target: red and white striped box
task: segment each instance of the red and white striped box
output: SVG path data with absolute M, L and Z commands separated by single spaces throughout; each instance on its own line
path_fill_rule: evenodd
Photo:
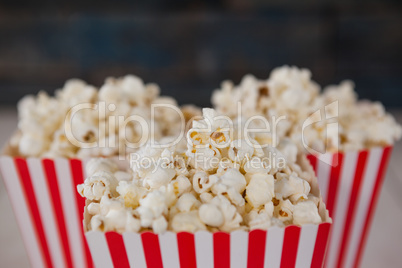
M 116 233 L 84 232 L 82 226 L 85 200 L 76 192 L 76 185 L 82 183 L 85 177 L 84 160 L 57 158 L 59 159 L 22 158 L 3 155 L 0 159 L 0 169 L 22 234 L 32 267 L 92 267 L 93 263 L 90 252 L 97 267 L 123 267 L 128 265 L 136 267 L 225 267 L 283 267 L 321 267 L 324 259 L 331 223 L 323 223 L 319 225 L 291 226 L 284 228 L 273 227 L 267 231 L 255 230 L 250 232 L 238 231 L 230 233 L 216 232 L 218 233 L 200 232 L 195 234 L 185 233 L 167 233 L 158 235 L 147 232 L 142 234 L 128 233 L 121 235 Z
M 83 215 L 85 200 L 77 193 L 76 186 L 84 181 L 84 164 L 82 160 L 72 159 L 58 159 L 22 158 L 3 155 L 0 159 L 0 168 L 7 190 L 25 245 L 32 267 L 92 267 L 93 265 L 82 227 Z
M 327 254 L 325 262 L 325 267 L 331 268 L 336 267 L 358 267 L 363 254 L 365 245 L 369 232 L 372 219 L 375 213 L 376 206 L 384 178 L 391 153 L 393 147 L 377 147 L 369 150 L 345 152 L 346 153 L 330 153 L 317 156 L 309 155 L 308 157 L 317 174 L 318 182 L 322 196 L 333 222 Z
M 259 230 L 254 230 L 250 232 L 236 231 L 230 233 L 201 231 L 194 234 L 185 232 L 176 233 L 168 232 L 159 235 L 149 232 L 139 233 L 125 233 L 89 231 L 86 236 L 93 258 L 96 267 L 150 267 L 154 268 L 193 267 L 217 267 L 221 268 L 230 267 L 234 268 L 247 267 L 255 268 L 264 267 L 322 267 L 327 246 L 331 223 L 323 223 L 319 225 L 289 226 L 285 228 L 271 227 L 267 231 Z

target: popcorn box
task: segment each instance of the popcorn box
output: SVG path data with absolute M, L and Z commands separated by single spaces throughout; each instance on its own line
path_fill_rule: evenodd
M 0 168 L 20 229 L 32 266 L 37 267 L 113 267 L 135 266 L 142 267 L 223 267 L 227 266 L 240 267 L 322 267 L 327 247 L 331 223 L 323 223 L 319 225 L 291 226 L 284 228 L 272 227 L 268 231 L 254 230 L 250 232 L 240 231 L 229 233 L 218 232 L 178 233 L 167 232 L 159 235 L 148 232 L 139 234 L 133 233 L 118 234 L 113 232 L 105 233 L 90 231 L 85 234 L 82 226 L 85 201 L 76 190 L 76 185 L 83 183 L 85 176 L 85 160 L 60 158 L 53 159 L 16 157 L 6 151 L 0 158 Z
M 327 246 L 331 223 L 322 223 L 318 225 L 290 226 L 283 228 L 273 227 L 265 231 L 261 230 L 245 231 L 235 231 L 230 233 L 218 232 L 213 233 L 204 231 L 193 233 L 182 232 L 178 233 L 168 232 L 161 234 L 155 234 L 150 232 L 138 233 L 124 233 L 91 231 L 87 232 L 86 236 L 93 258 L 96 267 L 185 267 L 278 267 L 322 267 Z
M 76 185 L 82 183 L 84 179 L 84 164 L 82 160 L 61 158 L 57 159 L 25 158 L 13 157 L 7 150 L 0 158 L 0 168 L 7 190 L 32 267 L 93 267 L 92 260 L 84 235 L 82 225 L 85 200 L 76 192 Z
M 309 155 L 308 157 L 312 165 L 316 172 L 323 200 L 326 204 L 330 216 L 333 220 L 333 226 L 330 235 L 327 256 L 325 262 L 325 266 L 330 268 L 335 267 L 358 267 L 363 254 L 371 223 L 387 168 L 389 158 L 393 147 L 377 147 L 369 150 L 345 152 L 343 153 L 330 153 L 317 156 Z

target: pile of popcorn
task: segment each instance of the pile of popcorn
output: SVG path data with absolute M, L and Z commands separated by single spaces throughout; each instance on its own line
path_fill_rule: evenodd
M 275 140 L 279 141 L 285 138 L 289 138 L 298 145 L 300 150 L 304 148 L 303 142 L 309 147 L 318 152 L 329 152 L 359 150 L 377 146 L 386 146 L 392 144 L 401 137 L 402 131 L 401 127 L 390 114 L 386 113 L 380 102 L 358 101 L 354 88 L 354 84 L 350 81 L 344 81 L 336 86 L 327 86 L 321 94 L 319 85 L 312 80 L 310 71 L 306 69 L 299 69 L 295 67 L 284 66 L 273 70 L 267 80 L 259 80 L 251 75 L 246 75 L 237 87 L 230 81 L 224 81 L 219 89 L 213 93 L 212 100 L 215 109 L 220 113 L 236 118 L 238 113 L 238 103 L 241 102 L 241 114 L 247 117 L 257 115 L 265 116 L 270 121 L 270 126 L 274 124 L 275 118 L 284 117 L 276 126 Z M 272 133 L 268 138 L 274 144 Z
M 236 230 L 266 229 L 272 226 L 283 227 L 289 225 L 317 224 L 330 221 L 325 205 L 322 201 L 314 173 L 305 156 L 297 153 L 297 148 L 290 142 L 281 143 L 282 151 L 270 146 L 258 143 L 254 135 L 244 136 L 241 131 L 236 131 L 243 126 L 236 122 L 231 126 L 224 117 L 219 117 L 214 110 L 205 108 L 203 112 L 203 120 L 193 121 L 192 128 L 188 131 L 186 144 L 161 146 L 149 143 L 131 156 L 130 164 L 108 158 L 95 158 L 90 160 L 86 167 L 87 178 L 83 184 L 77 186 L 78 192 L 86 198 L 85 217 L 85 230 L 91 230 L 125 232 L 140 232 L 148 230 L 157 233 L 162 233 L 168 230 L 176 232 L 195 232 L 201 230 L 230 232 Z
M 107 78 L 102 86 L 98 89 L 78 79 L 68 80 L 62 89 L 56 91 L 55 97 L 48 96 L 45 92 L 41 92 L 36 96 L 26 96 L 18 104 L 19 119 L 18 132 L 11 140 L 10 144 L 16 155 L 46 157 L 76 157 L 80 158 L 102 156 L 124 155 L 135 150 L 134 146 L 126 147 L 127 141 L 133 144 L 137 143 L 143 136 L 151 137 L 151 105 L 167 104 L 177 108 L 176 99 L 160 96 L 159 87 L 155 84 L 146 84 L 138 77 L 129 75 L 121 78 Z M 181 122 L 179 113 L 173 109 L 163 107 L 159 107 L 155 110 L 152 134 L 156 140 L 165 137 L 178 135 L 181 129 Z M 148 131 L 144 131 L 141 124 L 134 120 L 125 124 L 119 123 L 120 118 L 126 119 L 133 115 L 141 117 L 148 126 Z M 184 106 L 181 110 L 186 117 L 190 117 L 201 114 L 201 111 L 193 106 Z M 67 135 L 66 130 L 72 134 L 73 139 Z

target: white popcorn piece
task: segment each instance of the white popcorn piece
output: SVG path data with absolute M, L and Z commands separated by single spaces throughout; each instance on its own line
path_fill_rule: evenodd
M 22 135 L 20 140 L 19 143 L 19 150 L 22 155 L 29 156 L 38 156 L 42 154 L 48 147 L 49 146 L 47 141 L 42 138 L 44 137 L 27 133 Z
M 311 188 L 308 182 L 292 174 L 289 176 L 285 176 L 287 175 L 282 176 L 275 181 L 275 195 L 279 198 L 283 199 L 290 198 L 292 202 L 296 202 L 301 199 L 307 199 L 307 196 Z
M 288 139 L 284 138 L 279 143 L 277 148 L 284 156 L 289 162 L 296 162 L 298 153 L 298 149 L 296 145 Z
M 180 175 L 175 178 L 177 179 L 172 180 L 170 184 L 171 184 L 174 190 L 174 192 L 176 196 L 181 196 L 182 194 L 190 192 L 192 189 L 192 185 L 190 181 L 187 177 L 183 175 Z
M 277 218 L 283 222 L 291 222 L 293 219 L 294 206 L 291 201 L 287 199 L 285 200 L 281 200 L 281 199 L 274 202 L 278 202 L 274 207 L 274 214 L 276 217 Z
M 173 217 L 171 225 L 174 232 L 188 232 L 193 233 L 197 231 L 204 230 L 206 230 L 206 226 L 200 220 L 198 216 L 198 212 L 196 211 L 192 211 L 188 212 L 182 212 L 178 213 Z
M 91 230 L 124 232 L 125 230 L 130 231 L 138 232 L 140 228 L 139 220 L 135 218 L 133 214 L 129 211 L 124 208 L 124 204 L 117 200 L 112 200 L 105 196 L 101 200 L 99 205 L 100 209 L 100 214 L 95 215 L 91 219 L 90 225 L 91 225 Z
M 309 70 L 305 69 L 299 69 L 296 67 L 283 66 L 275 69 L 271 72 L 267 85 L 272 95 L 279 103 L 278 105 L 285 109 L 292 110 L 296 110 L 311 103 L 315 96 L 317 96 L 320 88 L 316 83 L 311 80 L 311 74 Z
M 88 203 L 87 209 L 88 213 L 92 215 L 95 215 L 100 213 L 100 204 L 98 203 L 90 203 L 89 205 Z
M 207 225 L 214 227 L 220 227 L 224 222 L 224 220 L 223 215 L 221 211 L 216 205 L 212 204 L 204 204 L 200 206 L 199 211 L 199 217 L 202 222 Z
M 310 201 L 303 201 L 305 202 L 301 202 L 297 203 L 294 207 L 293 214 L 293 223 L 297 225 L 312 224 L 317 224 L 322 222 L 320 215 L 319 215 L 317 207 L 314 202 Z
M 141 226 L 146 227 L 152 227 L 153 221 L 163 215 L 167 215 L 168 209 L 166 202 L 166 194 L 158 189 L 147 194 L 145 198 L 139 200 L 140 206 L 136 210 L 139 214 L 141 218 Z
M 255 174 L 257 173 L 262 174 L 270 172 L 271 168 L 271 165 L 266 160 L 256 156 L 255 156 L 248 160 L 247 160 L 243 167 L 246 172 L 251 174 Z
M 104 217 L 100 215 L 96 215 L 91 218 L 90 225 L 89 229 L 95 231 L 105 231 L 103 223 L 104 221 Z
M 200 194 L 200 199 L 202 203 L 207 203 L 211 202 L 211 201 L 214 197 L 211 193 L 205 192 L 204 192 Z
M 217 176 L 209 176 L 206 172 L 202 171 L 198 171 L 200 172 L 196 172 L 193 177 L 193 189 L 198 193 L 202 193 L 210 190 L 211 188 L 219 179 Z
M 58 90 L 56 93 L 57 98 L 64 103 L 70 107 L 83 103 L 92 103 L 95 99 L 97 95 L 97 89 L 87 84 L 83 81 L 78 79 L 69 79 L 65 84 L 63 90 Z
M 259 212 L 253 211 L 249 213 L 253 214 L 255 214 L 250 217 L 249 224 L 250 230 L 259 229 L 263 230 L 267 230 L 271 225 L 271 220 L 272 216 L 271 216 L 263 210 Z
M 246 197 L 247 202 L 253 206 L 253 207 L 258 208 L 262 206 L 271 201 L 274 196 L 274 176 L 267 174 L 257 174 L 259 173 L 250 175 L 250 180 L 246 188 Z
M 143 186 L 152 189 L 157 189 L 163 186 L 165 186 L 174 178 L 175 174 L 175 170 L 172 168 L 164 168 L 160 166 L 156 166 L 155 169 L 147 173 L 147 174 L 143 180 Z
M 133 175 L 127 172 L 120 171 L 116 171 L 114 174 L 114 175 L 118 182 L 123 181 L 131 181 L 133 177 Z
M 201 205 L 200 201 L 198 201 L 194 195 L 190 193 L 184 193 L 177 201 L 176 205 L 177 209 L 181 212 L 188 212 L 192 210 L 196 210 Z
M 252 145 L 250 145 L 244 138 L 243 140 L 239 139 L 240 140 L 233 140 L 228 153 L 231 160 L 235 162 L 239 162 L 243 161 L 244 158 L 250 159 L 251 157 L 254 153 L 254 149 Z
M 99 170 L 104 171 L 111 173 L 114 173 L 118 171 L 118 167 L 116 163 L 113 160 L 105 158 L 91 158 L 86 164 L 85 168 L 86 174 L 87 176 L 91 176 Z
M 240 224 L 243 220 L 241 216 L 237 211 L 236 207 L 232 205 L 228 199 L 221 195 L 218 195 L 212 199 L 210 204 L 213 204 L 218 207 L 221 211 L 223 215 L 224 220 L 224 224 L 219 228 L 223 231 L 229 232 L 240 228 Z
M 145 196 L 146 194 L 146 189 L 139 187 L 135 182 L 123 181 L 124 180 L 120 181 L 117 187 L 116 186 L 116 190 L 123 199 L 126 207 L 130 207 L 134 209 L 139 206 L 139 200 Z
M 91 176 L 85 179 L 84 184 L 78 185 L 77 189 L 80 195 L 90 200 L 100 200 L 103 196 L 107 196 L 116 197 L 116 187 L 118 184 L 116 179 L 111 173 L 104 171 L 97 171 Z
M 159 234 L 165 232 L 167 230 L 168 224 L 165 218 L 166 217 L 161 216 L 160 217 L 154 220 L 152 224 L 152 229 L 155 233 Z

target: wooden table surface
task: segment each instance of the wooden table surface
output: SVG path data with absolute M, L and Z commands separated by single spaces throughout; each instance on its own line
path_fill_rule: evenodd
M 376 214 L 372 226 L 365 253 L 363 257 L 362 267 L 367 268 L 390 267 L 401 267 L 402 261 L 402 205 L 402 173 L 402 142 L 398 142 L 395 146 L 387 174 L 378 204 Z M 29 261 L 11 206 L 4 184 L 1 178 L 0 183 L 0 267 L 29 267 Z M 0 109 L 0 144 L 4 144 L 16 128 L 17 124 L 17 116 L 16 109 L 12 107 L 4 107 Z M 395 116 L 400 124 L 402 122 L 402 110 L 391 111 Z

